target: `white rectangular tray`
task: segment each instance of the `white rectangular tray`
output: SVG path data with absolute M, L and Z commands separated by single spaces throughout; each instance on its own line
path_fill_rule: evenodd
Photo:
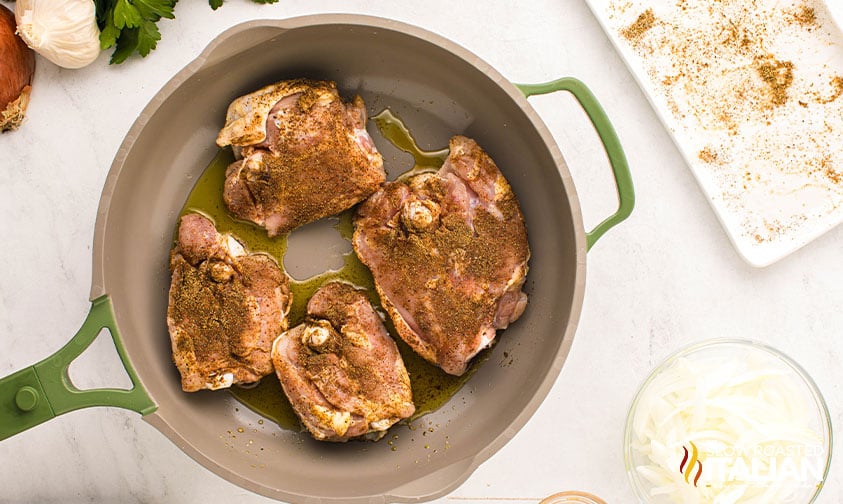
M 783 258 L 843 221 L 843 34 L 832 21 L 823 1 L 811 0 L 586 0 L 674 139 L 740 255 L 750 264 L 761 268 Z

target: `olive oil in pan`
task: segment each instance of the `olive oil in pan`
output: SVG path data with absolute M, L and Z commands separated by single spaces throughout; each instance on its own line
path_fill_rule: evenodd
M 248 252 L 263 252 L 273 257 L 280 263 L 286 251 L 287 239 L 286 235 L 278 238 L 269 238 L 265 230 L 247 222 L 234 219 L 228 212 L 225 206 L 222 195 L 224 185 L 226 169 L 235 159 L 230 148 L 224 148 L 218 152 L 195 184 L 189 195 L 180 215 L 193 212 L 200 213 L 211 219 L 220 233 L 229 233 L 245 244 Z
M 425 151 L 420 149 L 412 135 L 400 117 L 387 108 L 383 110 L 371 118 L 377 126 L 381 135 L 399 149 L 412 155 L 414 162 L 414 167 L 398 176 L 397 180 L 405 180 L 419 174 L 435 172 L 443 165 L 449 154 L 448 148 L 435 151 Z
M 458 377 L 447 374 L 418 356 L 399 338 L 390 318 L 385 315 L 370 272 L 359 260 L 354 251 L 343 254 L 343 266 L 303 280 L 289 279 L 293 300 L 289 316 L 289 328 L 304 322 L 306 304 L 320 286 L 335 280 L 347 282 L 365 290 L 369 299 L 381 315 L 390 334 L 396 342 L 410 376 L 413 396 L 416 411 L 410 421 L 437 410 L 459 391 L 469 378 L 490 355 L 490 350 L 483 351 L 473 360 L 465 374 Z M 195 184 L 180 214 L 196 212 L 209 217 L 221 233 L 230 233 L 243 243 L 248 251 L 265 253 L 273 257 L 282 268 L 287 242 L 287 235 L 270 239 L 264 230 L 250 223 L 233 219 L 228 212 L 222 198 L 226 168 L 235 160 L 232 151 L 227 148 L 220 150 Z M 230 392 L 237 400 L 257 413 L 275 422 L 284 429 L 299 431 L 303 428 L 275 376 L 268 376 L 252 388 L 231 387 Z M 443 165 L 449 150 L 424 151 L 419 148 L 409 131 L 398 116 L 386 109 L 373 117 L 382 136 L 402 150 L 411 154 L 415 163 L 413 168 L 398 177 L 402 180 L 421 173 L 433 172 Z M 353 208 L 340 214 L 335 227 L 343 238 L 350 241 L 353 234 Z
M 279 265 L 283 265 L 282 259 L 286 250 L 287 241 L 286 236 L 270 239 L 264 230 L 247 222 L 236 220 L 227 211 L 222 196 L 226 169 L 235 159 L 230 148 L 220 150 L 196 182 L 179 216 L 194 212 L 201 213 L 212 220 L 220 233 L 230 233 L 243 243 L 249 252 L 264 252 L 273 257 Z M 231 387 L 230 391 L 239 401 L 254 411 L 275 422 L 283 428 L 291 430 L 301 430 L 299 420 L 283 392 L 280 384 L 274 376 L 267 376 L 254 388 Z

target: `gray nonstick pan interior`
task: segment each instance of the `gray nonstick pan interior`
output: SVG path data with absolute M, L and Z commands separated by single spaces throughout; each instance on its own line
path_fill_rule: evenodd
M 222 33 L 196 61 L 176 76 L 153 100 L 131 130 L 114 163 L 104 191 L 95 235 L 93 297 L 111 294 L 117 321 L 130 359 L 158 410 L 144 417 L 194 459 L 235 484 L 281 500 L 309 503 L 325 500 L 370 502 L 428 500 L 452 490 L 517 432 L 537 408 L 560 371 L 571 344 L 582 303 L 585 268 L 585 241 L 578 200 L 561 154 L 543 124 L 518 89 L 478 58 L 443 38 L 400 23 L 359 16 L 325 15 L 278 21 L 254 21 Z M 171 358 L 165 318 L 169 281 L 168 256 L 179 211 L 197 178 L 218 150 L 213 143 L 231 99 L 277 80 L 302 76 L 335 80 L 344 98 L 361 94 L 371 115 L 387 107 L 402 116 L 423 149 L 445 148 L 451 135 L 462 134 L 476 139 L 496 161 L 519 198 L 526 221 L 532 253 L 526 287 L 531 300 L 523 317 L 503 333 L 490 358 L 447 405 L 409 426 L 395 426 L 380 443 L 323 444 L 259 419 L 225 392 L 183 393 Z M 409 167 L 409 158 L 388 145 L 371 122 L 369 128 L 393 176 Z

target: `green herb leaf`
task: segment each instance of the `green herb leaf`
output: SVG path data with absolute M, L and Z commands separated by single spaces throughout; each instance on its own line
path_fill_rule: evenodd
M 100 45 L 102 49 L 115 48 L 110 60 L 110 64 L 120 64 L 136 52 L 145 58 L 156 47 L 162 36 L 156 23 L 162 18 L 175 19 L 174 10 L 178 0 L 91 0 L 95 3 L 97 24 L 100 29 Z M 223 5 L 224 0 L 209 0 L 209 4 L 214 11 Z M 280 0 L 252 0 L 256 3 L 263 4 L 276 3 Z
M 138 44 L 137 49 L 138 53 L 143 57 L 147 56 L 151 50 L 155 49 L 157 42 L 162 38 L 155 22 L 149 21 L 145 21 L 140 27 Z
M 115 26 L 120 29 L 127 28 L 132 28 L 139 27 L 143 21 L 143 17 L 137 7 L 130 3 L 130 0 L 118 0 L 113 11 L 113 17 Z
M 139 42 L 139 28 L 124 28 L 121 32 L 121 34 L 117 41 L 116 48 L 111 57 L 110 62 L 112 64 L 118 64 L 123 62 L 138 48 Z
M 146 20 L 154 22 L 161 18 L 174 19 L 174 8 L 177 0 L 134 0 L 133 2 Z
M 114 0 L 95 0 L 96 16 L 97 22 L 101 30 L 106 22 L 110 14 L 113 7 Z
M 120 30 L 114 25 L 113 16 L 110 11 L 107 15 L 104 26 L 102 26 L 100 36 L 100 47 L 104 50 L 109 48 L 115 45 L 120 34 Z
M 212 9 L 215 10 L 219 8 L 224 2 L 224 0 L 209 0 L 209 3 Z M 260 4 L 273 4 L 278 2 L 280 0 L 253 0 L 253 2 Z

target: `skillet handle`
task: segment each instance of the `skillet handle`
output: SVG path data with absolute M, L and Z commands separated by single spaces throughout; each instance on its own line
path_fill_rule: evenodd
M 118 333 L 110 297 L 104 295 L 94 300 L 89 313 L 76 335 L 63 347 L 53 355 L 32 366 L 0 379 L 0 441 L 44 422 L 58 415 L 86 407 L 99 406 L 116 406 L 132 410 L 145 415 L 154 411 L 157 407 L 144 390 L 127 356 Z M 73 385 L 68 374 L 68 367 L 95 339 L 103 327 L 108 329 L 121 360 L 133 384 L 133 388 L 128 390 L 107 388 L 90 390 L 80 390 Z
M 586 245 L 588 251 L 604 233 L 630 216 L 633 209 L 635 200 L 633 184 L 625 155 L 616 133 L 604 110 L 587 86 L 577 79 L 568 77 L 541 84 L 515 84 L 518 89 L 527 97 L 559 91 L 567 91 L 575 97 L 588 116 L 602 142 L 614 174 L 619 204 L 617 211 L 605 219 L 591 231 L 586 233 Z

